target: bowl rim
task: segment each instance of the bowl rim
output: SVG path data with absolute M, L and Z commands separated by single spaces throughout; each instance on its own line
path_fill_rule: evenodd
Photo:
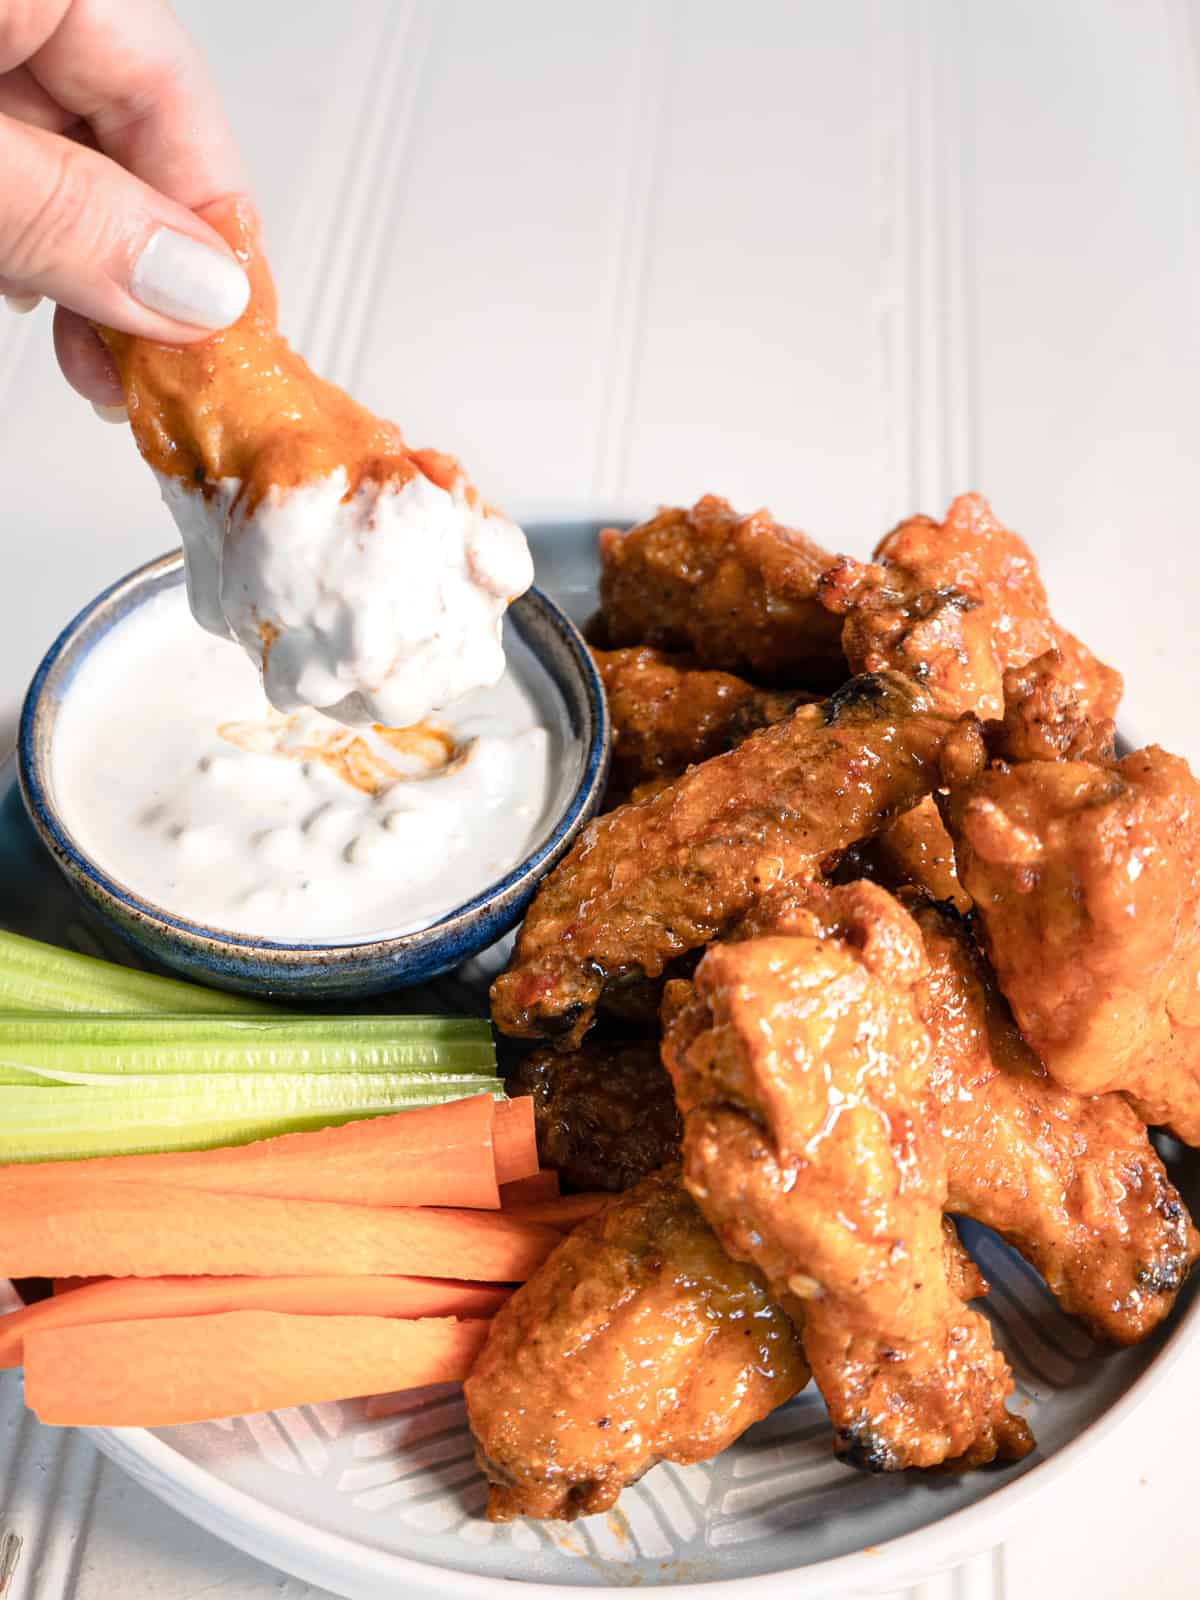
M 71 835 L 52 798 L 49 776 L 38 753 L 37 735 L 48 712 L 47 686 L 55 668 L 79 649 L 83 633 L 96 618 L 123 598 L 184 571 L 183 550 L 175 549 L 150 560 L 106 586 L 65 625 L 40 661 L 25 694 L 18 723 L 15 755 L 18 781 L 24 806 L 37 832 L 61 869 L 85 881 L 90 892 L 165 938 L 198 950 L 218 950 L 235 959 L 304 964 L 327 955 L 345 963 L 366 963 L 468 933 L 475 919 L 540 877 L 545 864 L 584 823 L 602 794 L 610 760 L 611 722 L 600 676 L 580 630 L 560 605 L 535 585 L 512 603 L 531 602 L 559 631 L 578 670 L 593 717 L 593 730 L 585 750 L 580 776 L 540 844 L 494 883 L 422 928 L 360 940 L 283 941 L 241 934 L 179 916 L 130 889 L 108 873 Z

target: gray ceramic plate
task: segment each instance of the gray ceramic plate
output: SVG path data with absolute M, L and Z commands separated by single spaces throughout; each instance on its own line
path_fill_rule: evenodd
M 1040 1449 L 1017 1467 L 953 1477 L 864 1478 L 834 1461 L 823 1407 L 811 1390 L 756 1428 L 714 1462 L 684 1469 L 661 1465 L 622 1497 L 619 1513 L 568 1525 L 492 1527 L 480 1518 L 485 1488 L 474 1467 L 459 1391 L 450 1388 L 409 1395 L 402 1415 L 373 1423 L 354 1402 L 150 1433 L 134 1430 L 96 1432 L 97 1444 L 166 1501 L 218 1534 L 283 1569 L 356 1599 L 422 1595 L 500 1600 L 514 1578 L 562 1589 L 643 1584 L 705 1584 L 707 1600 L 735 1587 L 737 1596 L 830 1596 L 897 1588 L 995 1541 L 1010 1513 L 1103 1440 L 1152 1387 L 1181 1379 L 1173 1369 L 1197 1336 L 1198 1312 L 1189 1291 L 1165 1332 L 1133 1351 L 1104 1355 L 1057 1309 L 1035 1275 L 993 1237 L 975 1229 L 968 1239 L 993 1287 L 987 1307 L 1018 1376 L 1017 1403 L 1034 1425 Z M 0 922 L 49 939 L 127 959 L 117 939 L 94 930 L 25 822 L 9 767 L 0 777 Z M 580 621 L 594 605 L 593 526 L 576 523 L 536 531 L 538 581 Z M 478 965 L 404 999 L 410 1005 L 478 1006 L 485 970 Z M 1189 1156 L 1173 1167 L 1189 1201 L 1197 1198 L 1200 1162 Z

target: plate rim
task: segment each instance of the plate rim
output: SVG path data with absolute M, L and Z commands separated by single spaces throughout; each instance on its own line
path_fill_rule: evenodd
M 408 1583 L 404 1593 L 437 1595 L 448 1600 L 497 1600 L 515 1584 L 530 1585 L 554 1600 L 583 1600 L 590 1595 L 624 1591 L 626 1584 L 547 1584 L 533 1578 L 474 1573 L 370 1546 L 363 1541 L 316 1527 L 214 1474 L 211 1469 L 182 1456 L 148 1429 L 82 1429 L 103 1453 L 175 1509 L 222 1538 L 299 1577 L 334 1589 L 344 1573 L 380 1585 L 378 1593 L 394 1594 L 397 1580 Z M 1013 1522 L 1034 1494 L 1045 1491 L 1124 1424 L 1185 1358 L 1200 1326 L 1199 1295 L 1183 1311 L 1144 1370 L 1112 1405 L 1054 1454 L 980 1500 L 883 1543 L 807 1565 L 786 1567 L 773 1572 L 668 1585 L 672 1593 L 693 1600 L 786 1600 L 794 1600 L 797 1579 L 803 1580 L 805 1600 L 835 1600 L 848 1594 L 887 1591 L 917 1583 L 997 1542 L 1000 1528 Z M 310 1555 L 314 1564 L 294 1567 L 286 1560 L 293 1550 Z M 281 1562 L 270 1537 L 282 1538 L 285 1560 Z M 217 1515 L 222 1509 L 232 1522 L 224 1525 Z M 245 1537 L 231 1537 L 230 1526 Z

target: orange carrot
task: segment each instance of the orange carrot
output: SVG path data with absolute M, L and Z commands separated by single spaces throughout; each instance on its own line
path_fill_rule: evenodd
M 533 1175 L 539 1170 L 536 1140 L 533 1100 L 530 1095 L 495 1103 L 493 1135 L 496 1179 L 502 1185 Z
M 321 1130 L 284 1135 L 237 1147 L 0 1166 L 0 1183 L 36 1183 L 48 1176 L 169 1184 L 174 1187 L 298 1199 L 387 1206 L 441 1205 L 495 1209 L 499 1203 L 492 1138 L 495 1102 L 485 1094 L 432 1106 L 417 1108 Z
M 318 1316 L 343 1315 L 415 1318 L 452 1316 L 486 1318 L 495 1313 L 511 1291 L 503 1287 L 425 1278 L 361 1276 L 357 1277 L 183 1277 L 102 1279 L 0 1318 L 0 1368 L 20 1366 L 26 1337 L 48 1328 L 252 1310 L 275 1311 Z
M 493 1282 L 521 1282 L 539 1265 L 558 1240 L 554 1230 L 498 1212 L 423 1208 L 381 1208 L 241 1195 L 49 1174 L 39 1183 L 23 1172 L 19 1182 L 0 1178 L 0 1277 L 88 1275 L 154 1277 L 172 1275 L 275 1276 L 418 1275 Z
M 500 1186 L 500 1204 L 503 1209 L 557 1197 L 560 1191 L 558 1174 L 550 1170 L 541 1170 L 527 1177 L 511 1181 Z
M 504 1214 L 528 1223 L 539 1223 L 567 1230 L 604 1209 L 615 1196 L 603 1192 L 588 1192 L 554 1197 L 507 1208 Z
M 368 1316 L 314 1317 L 267 1311 L 240 1312 L 48 1329 L 27 1335 L 24 1391 L 27 1403 L 43 1422 L 62 1425 L 163 1426 L 364 1395 L 405 1386 L 413 1387 L 465 1378 L 487 1334 L 487 1321 L 407 1320 Z

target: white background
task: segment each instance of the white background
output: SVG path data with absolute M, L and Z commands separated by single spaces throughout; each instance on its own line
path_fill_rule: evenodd
M 410 440 L 458 452 L 488 496 L 523 516 L 605 507 L 635 512 L 714 489 L 746 509 L 763 502 L 831 547 L 861 552 L 906 512 L 939 510 L 956 490 L 977 486 L 1036 547 L 1060 617 L 1127 672 L 1127 726 L 1194 757 L 1200 754 L 1190 623 L 1200 572 L 1196 430 L 1200 276 L 1200 0 L 715 0 L 567 3 L 562 0 L 179 0 L 211 57 L 251 164 L 281 288 L 285 328 L 316 365 L 402 424 Z M 104 583 L 175 541 L 153 485 L 124 431 L 105 427 L 55 377 L 45 314 L 0 322 L 0 750 L 32 668 L 59 626 Z M 1200 1545 L 1191 1484 L 1200 1411 L 1200 1370 L 1036 1511 L 999 1557 L 927 1589 L 933 1597 L 1195 1597 Z M 22 1600 L 312 1595 L 190 1529 L 77 1447 L 35 1436 L 7 1461 L 6 1503 L 49 1511 L 15 1590 Z M 33 1473 L 39 1449 L 46 1481 L 75 1484 L 53 1512 Z

